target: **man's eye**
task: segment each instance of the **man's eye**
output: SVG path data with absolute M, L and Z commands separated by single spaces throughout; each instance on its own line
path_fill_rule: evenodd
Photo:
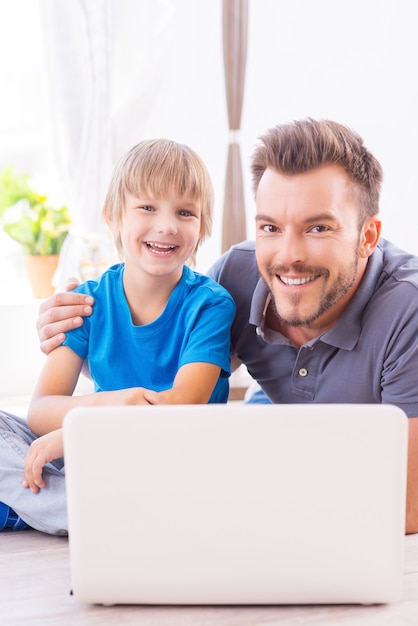
M 266 224 L 261 227 L 262 232 L 263 231 L 269 233 L 274 233 L 278 232 L 278 228 L 277 227 L 270 224 Z
M 310 230 L 310 232 L 317 233 L 327 232 L 329 229 L 329 227 L 324 225 L 314 225 Z

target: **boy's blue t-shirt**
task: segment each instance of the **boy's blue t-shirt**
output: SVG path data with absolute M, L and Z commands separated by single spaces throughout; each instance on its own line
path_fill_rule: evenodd
M 232 298 L 226 290 L 213 280 L 192 270 L 185 265 L 181 280 L 174 289 L 161 315 L 152 323 L 141 326 L 134 325 L 123 287 L 124 264 L 118 264 L 111 267 L 97 279 L 88 281 L 74 290 L 93 296 L 95 300 L 92 315 L 84 319 L 83 326 L 68 332 L 64 343 L 83 359 L 88 358 L 90 372 L 96 391 L 107 391 L 133 387 L 143 387 L 157 391 L 162 391 L 172 387 L 175 376 L 180 367 L 190 362 L 207 362 L 221 367 L 221 374 L 209 402 L 227 402 L 229 389 L 228 378 L 230 371 L 230 329 L 235 312 L 235 305 Z

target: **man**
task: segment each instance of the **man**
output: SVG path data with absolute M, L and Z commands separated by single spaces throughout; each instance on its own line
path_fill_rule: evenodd
M 313 402 L 392 403 L 403 409 L 409 417 L 409 447 L 406 533 L 418 532 L 418 258 L 404 252 L 380 238 L 379 197 L 382 179 L 381 166 L 356 133 L 338 123 L 308 119 L 272 128 L 261 137 L 251 162 L 256 204 L 256 242 L 243 242 L 223 255 L 209 273 L 230 291 L 236 303 L 237 313 L 232 329 L 232 355 L 244 364 L 272 402 Z M 41 306 L 38 329 L 43 351 L 47 352 L 61 343 L 65 331 L 82 323 L 82 316 L 90 314 L 92 303 L 79 295 L 66 293 L 53 296 Z

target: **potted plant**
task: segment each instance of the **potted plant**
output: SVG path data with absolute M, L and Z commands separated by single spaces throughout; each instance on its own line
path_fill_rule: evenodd
M 53 292 L 52 279 L 56 269 L 61 248 L 70 228 L 71 220 L 66 206 L 54 207 L 47 202 L 47 196 L 41 195 L 33 189 L 26 174 L 16 174 L 11 166 L 0 172 L 0 223 L 3 230 L 13 239 L 19 243 L 23 254 L 24 264 L 28 272 L 34 295 L 39 298 L 48 297 Z M 45 279 L 39 284 L 42 275 Z

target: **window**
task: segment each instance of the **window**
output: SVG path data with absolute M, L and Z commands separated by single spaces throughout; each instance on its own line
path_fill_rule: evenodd
M 2 85 L 0 103 L 0 170 L 12 165 L 17 172 L 29 174 L 36 188 L 50 195 L 55 191 L 51 187 L 53 179 L 50 175 L 51 158 L 49 124 L 50 115 L 45 72 L 43 41 L 39 4 L 30 0 L 0 0 L 1 29 L 0 44 L 0 84 Z M 19 246 L 4 233 L 0 231 L 0 277 L 1 299 L 30 295 L 28 283 L 22 267 Z

